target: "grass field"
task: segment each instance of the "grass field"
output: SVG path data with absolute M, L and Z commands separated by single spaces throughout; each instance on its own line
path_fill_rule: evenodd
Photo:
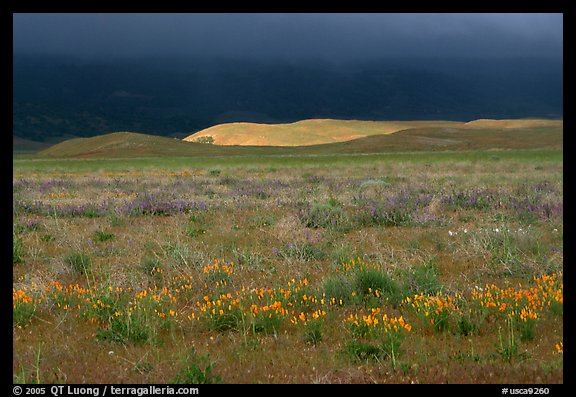
M 387 153 L 355 154 L 249 152 L 234 156 L 208 152 L 199 157 L 55 158 L 16 156 L 13 162 L 13 375 L 17 383 L 398 383 L 563 383 L 563 151 L 553 146 L 546 148 L 499 150 L 411 151 Z

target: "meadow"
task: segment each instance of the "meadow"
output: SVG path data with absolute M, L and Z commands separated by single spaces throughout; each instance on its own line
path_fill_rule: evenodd
M 13 378 L 16 383 L 541 383 L 563 383 L 563 149 L 532 149 L 329 155 L 304 155 L 58 159 L 20 156 L 13 159 Z

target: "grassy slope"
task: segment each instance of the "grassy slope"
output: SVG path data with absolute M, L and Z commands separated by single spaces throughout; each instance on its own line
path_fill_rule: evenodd
M 218 149 L 195 143 L 188 143 L 172 138 L 137 133 L 127 132 L 117 132 L 89 138 L 77 138 L 65 141 L 55 145 L 39 153 L 41 157 L 83 157 L 87 158 L 98 157 L 127 157 L 150 156 L 171 156 L 194 155 L 208 154 Z
M 376 135 L 352 141 L 323 146 L 330 146 L 329 151 L 333 153 L 372 153 L 386 151 L 459 150 L 486 149 L 525 149 L 548 148 L 562 148 L 562 128 L 550 127 L 540 127 L 538 128 L 514 129 L 476 129 L 454 128 L 414 128 L 387 135 Z M 309 149 L 322 149 L 318 146 Z
M 356 153 L 374 153 L 394 151 L 423 151 L 487 149 L 515 149 L 562 148 L 563 131 L 561 125 L 552 127 L 518 128 L 469 128 L 437 127 L 413 128 L 386 135 L 375 135 L 344 142 L 294 147 L 240 146 L 225 146 L 201 144 L 163 137 L 127 132 L 109 134 L 96 137 L 72 139 L 53 146 L 39 153 L 39 157 L 78 158 L 122 158 L 167 156 L 171 157 L 184 156 L 231 156 L 276 155 L 322 155 Z

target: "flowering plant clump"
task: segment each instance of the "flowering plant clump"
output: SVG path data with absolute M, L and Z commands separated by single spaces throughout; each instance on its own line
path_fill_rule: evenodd
M 562 273 L 558 274 L 546 275 L 532 278 L 537 285 L 527 288 L 520 286 L 516 287 L 501 288 L 493 284 L 486 284 L 484 288 L 475 288 L 472 292 L 472 302 L 479 303 L 486 319 L 497 318 L 511 320 L 521 330 L 521 339 L 533 340 L 536 321 L 541 317 L 544 310 L 549 307 L 553 311 L 561 310 L 563 303 L 563 284 L 561 280 Z
M 21 289 L 15 290 L 17 289 L 13 288 L 13 321 L 15 325 L 21 326 L 26 324 L 30 322 L 36 311 L 36 305 L 41 303 L 42 299 L 40 298 L 35 299 L 32 297 L 25 291 Z
M 563 282 L 562 280 L 563 272 L 547 275 L 546 274 L 539 277 L 534 276 L 534 281 L 535 281 L 537 290 L 540 291 L 542 297 L 543 305 L 549 307 L 554 313 L 563 314 Z
M 365 337 L 380 336 L 384 334 L 393 333 L 399 334 L 408 333 L 412 330 L 412 326 L 405 321 L 403 316 L 397 317 L 390 317 L 385 313 L 382 314 L 380 308 L 373 308 L 366 314 L 360 312 L 360 316 L 356 313 L 350 314 L 345 320 L 345 321 L 354 337 Z
M 452 319 L 462 314 L 460 307 L 457 303 L 462 298 L 458 295 L 450 295 L 439 292 L 434 295 L 430 296 L 422 294 L 416 294 L 412 297 L 408 297 L 402 302 L 418 314 L 423 324 L 431 326 L 438 331 L 442 331 L 447 329 Z
M 404 226 L 412 225 L 416 214 L 421 210 L 429 205 L 433 197 L 432 193 L 409 190 L 403 190 L 387 195 L 384 200 L 369 200 L 359 197 L 358 203 L 361 205 L 360 210 L 357 215 L 357 222 L 363 225 Z
M 207 277 L 207 281 L 214 282 L 215 286 L 225 286 L 234 272 L 234 262 L 227 263 L 223 261 L 217 259 L 211 264 L 204 266 L 203 272 Z
M 326 311 L 322 309 L 317 309 L 309 313 L 301 312 L 297 314 L 294 312 L 293 316 L 290 318 L 290 322 L 295 325 L 300 323 L 306 325 L 314 321 L 319 320 L 325 316 L 326 316 Z
M 241 321 L 244 316 L 240 306 L 241 300 L 236 291 L 236 294 L 226 293 L 211 299 L 208 295 L 203 296 L 202 301 L 195 302 L 200 312 L 197 317 L 192 313 L 188 319 L 197 319 L 207 322 L 209 330 L 224 331 L 231 329 L 237 330 Z
M 336 273 L 342 273 L 346 274 L 350 272 L 366 270 L 367 269 L 373 269 L 379 271 L 383 271 L 382 265 L 380 263 L 368 262 L 363 261 L 362 259 L 358 257 L 347 262 L 341 263 L 335 270 Z
M 380 308 L 373 308 L 367 313 L 351 313 L 344 321 L 345 326 L 349 329 L 352 335 L 352 341 L 348 343 L 347 348 L 356 358 L 381 357 L 389 357 L 392 362 L 392 367 L 396 368 L 396 359 L 400 352 L 400 346 L 404 337 L 411 332 L 412 326 L 405 321 L 403 316 L 397 317 L 389 317 L 386 313 L 382 313 Z
M 361 258 L 357 258 L 341 264 L 335 269 L 335 273 L 339 276 L 344 278 L 351 286 L 350 301 L 355 302 L 362 302 L 367 306 L 376 307 L 380 306 L 382 300 L 387 300 L 394 305 L 400 302 L 402 298 L 400 288 L 396 282 L 389 276 L 383 264 L 371 262 L 365 262 Z
M 516 317 L 523 321 L 530 319 L 537 319 L 545 308 L 552 306 L 554 304 L 563 305 L 563 283 L 559 279 L 563 274 L 559 274 L 545 275 L 533 278 L 536 284 L 534 287 L 525 288 L 519 285 L 518 288 L 510 287 L 504 289 L 492 284 L 490 285 L 486 284 L 484 289 L 477 288 L 472 291 L 472 300 L 478 302 L 488 312 L 492 314 L 509 317 Z
M 326 314 L 326 310 L 320 309 L 327 303 L 323 300 L 307 293 L 308 279 L 297 280 L 293 279 L 288 282 L 288 288 L 257 288 L 247 289 L 243 286 L 240 291 L 221 293 L 215 298 L 211 298 L 206 294 L 201 301 L 195 303 L 199 310 L 198 317 L 193 312 L 189 317 L 190 319 L 197 318 L 208 322 L 210 328 L 214 330 L 223 331 L 231 329 L 250 329 L 255 332 L 276 333 L 286 319 L 290 319 L 291 324 L 305 323 L 310 319 L 316 319 Z

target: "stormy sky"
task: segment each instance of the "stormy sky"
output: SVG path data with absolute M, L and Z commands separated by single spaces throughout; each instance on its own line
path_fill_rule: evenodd
M 438 13 L 315 13 L 123 14 L 75 13 L 51 14 L 15 13 L 13 17 L 13 135 L 40 141 L 65 136 L 91 136 L 112 131 L 136 131 L 173 136 L 183 136 L 219 123 L 243 121 L 275 123 L 317 118 L 379 120 L 470 120 L 481 118 L 561 117 L 563 113 L 563 15 L 559 13 L 442 14 Z
M 428 14 L 360 14 L 296 14 L 100 14 L 96 13 L 78 14 L 38 14 L 13 14 L 13 45 L 15 54 L 47 54 L 76 56 L 89 59 L 100 58 L 168 57 L 215 58 L 221 57 L 263 60 L 318 60 L 334 62 L 400 57 L 433 57 L 437 58 L 562 57 L 563 39 L 563 14 L 530 13 L 526 14 Z

